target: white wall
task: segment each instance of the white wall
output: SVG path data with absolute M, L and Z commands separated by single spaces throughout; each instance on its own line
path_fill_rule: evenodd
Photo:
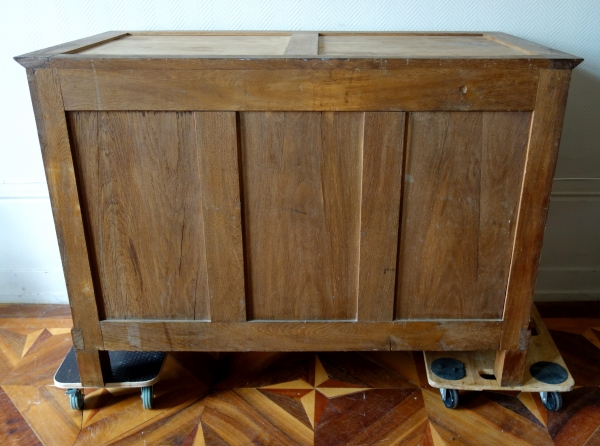
M 567 111 L 537 290 L 543 300 L 600 299 L 600 149 L 600 0 L 475 0 L 337 1 L 315 0 L 274 1 L 264 0 L 136 0 L 112 0 L 102 1 L 80 0 L 1 0 L 0 8 L 0 302 L 67 302 L 66 294 L 24 69 L 12 60 L 12 56 L 109 30 L 217 29 L 342 30 L 360 30 L 503 31 L 583 57 L 587 60 L 574 71 Z

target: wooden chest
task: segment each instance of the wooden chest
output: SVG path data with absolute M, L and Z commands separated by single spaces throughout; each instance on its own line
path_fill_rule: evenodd
M 496 350 L 497 379 L 518 380 L 529 339 L 528 323 L 571 71 L 582 60 L 502 33 L 110 32 L 15 58 L 27 69 L 74 322 L 73 339 L 84 385 L 102 386 L 106 350 L 223 351 L 434 350 Z

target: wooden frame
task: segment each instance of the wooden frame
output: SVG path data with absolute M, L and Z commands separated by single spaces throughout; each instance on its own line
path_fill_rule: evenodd
M 73 338 L 84 386 L 102 386 L 108 350 L 188 350 L 229 351 L 252 350 L 497 350 L 495 371 L 502 386 L 522 381 L 529 338 L 528 324 L 544 227 L 571 72 L 581 59 L 500 33 L 323 33 L 309 32 L 225 33 L 109 32 L 15 58 L 27 71 L 74 321 Z M 504 310 L 501 319 L 394 320 L 394 303 L 383 298 L 394 292 L 395 282 L 360 271 L 360 289 L 377 289 L 372 298 L 359 291 L 356 306 L 356 320 L 314 321 L 246 320 L 253 310 L 245 305 L 249 274 L 244 246 L 248 222 L 244 220 L 245 186 L 236 179 L 224 187 L 219 179 L 222 172 L 240 169 L 239 137 L 228 135 L 224 128 L 240 126 L 239 111 L 324 111 L 324 124 L 334 117 L 327 112 L 374 112 L 363 116 L 364 133 L 371 132 L 367 144 L 384 144 L 376 141 L 382 129 L 398 124 L 408 133 L 409 112 L 450 111 L 511 111 L 533 111 L 530 126 Z M 82 182 L 67 113 L 90 112 L 125 112 L 138 110 L 204 112 L 194 120 L 198 133 L 196 144 L 201 154 L 204 223 L 207 236 L 206 252 L 211 322 L 199 320 L 120 320 L 106 317 L 91 224 L 86 218 L 85 186 Z M 291 36 L 282 56 L 256 57 L 172 56 L 166 57 L 88 56 L 80 52 L 129 36 L 167 36 L 172 35 L 244 35 Z M 478 36 L 523 54 L 507 56 L 378 58 L 361 56 L 336 58 L 318 56 L 321 36 Z M 362 217 L 361 228 L 391 225 L 397 233 L 371 233 L 360 241 L 360 261 L 387 269 L 397 261 L 393 255 L 372 256 L 372 252 L 398 242 L 398 225 L 377 210 L 384 204 L 368 201 L 366 193 L 387 187 L 379 178 L 396 178 L 403 173 L 406 150 L 389 151 L 390 163 L 383 165 L 365 155 L 362 164 L 363 204 L 370 212 Z M 380 137 L 404 148 L 410 135 L 391 134 Z M 402 187 L 397 181 L 391 189 L 400 196 Z M 402 202 L 391 213 L 402 212 Z M 396 116 L 379 112 L 399 112 Z

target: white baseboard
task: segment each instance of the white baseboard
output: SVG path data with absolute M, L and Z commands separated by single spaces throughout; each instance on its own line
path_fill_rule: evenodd
M 0 303 L 29 304 L 69 304 L 68 296 L 65 294 L 56 294 L 47 293 L 43 294 L 0 294 Z

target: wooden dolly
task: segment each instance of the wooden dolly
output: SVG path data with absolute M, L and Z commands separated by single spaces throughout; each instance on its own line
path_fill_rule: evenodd
M 458 390 L 473 390 L 477 391 L 488 390 L 506 390 L 526 392 L 539 392 L 544 406 L 551 411 L 558 411 L 562 405 L 561 392 L 566 392 L 572 390 L 574 383 L 573 377 L 568 370 L 565 363 L 535 306 L 532 311 L 532 320 L 533 326 L 526 361 L 525 373 L 521 386 L 500 386 L 493 371 L 495 354 L 495 350 L 462 352 L 424 352 L 428 381 L 431 386 L 439 389 L 445 406 L 449 408 L 456 408 L 459 404 Z M 443 379 L 462 376 L 456 379 Z
M 159 379 L 165 360 L 166 354 L 161 352 L 116 351 L 108 352 L 110 363 L 110 371 L 104 388 L 141 387 L 141 395 L 144 409 L 151 409 L 153 400 L 153 386 Z M 84 396 L 78 367 L 74 348 L 71 348 L 54 376 L 55 387 L 66 389 L 70 399 L 71 408 L 75 410 L 83 410 L 84 402 Z

